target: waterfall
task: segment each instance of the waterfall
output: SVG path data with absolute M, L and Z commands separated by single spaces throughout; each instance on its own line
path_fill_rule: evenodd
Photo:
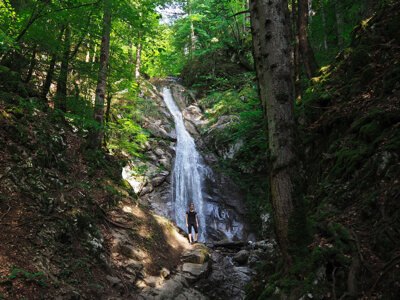
M 172 96 L 169 88 L 164 88 L 163 93 L 165 102 L 174 119 L 175 127 L 177 134 L 177 141 L 175 162 L 172 174 L 172 200 L 174 207 L 176 224 L 183 229 L 186 229 L 186 223 L 185 219 L 190 203 L 194 204 L 195 210 L 198 214 L 199 230 L 199 241 L 205 241 L 206 235 L 206 227 L 204 205 L 202 191 L 205 166 L 202 158 L 196 148 L 194 140 L 185 127 L 181 111 Z

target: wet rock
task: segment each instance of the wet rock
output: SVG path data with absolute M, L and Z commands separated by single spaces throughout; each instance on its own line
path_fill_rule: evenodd
M 238 252 L 233 258 L 234 261 L 240 264 L 245 264 L 247 261 L 249 257 L 249 251 L 245 250 L 242 250 Z

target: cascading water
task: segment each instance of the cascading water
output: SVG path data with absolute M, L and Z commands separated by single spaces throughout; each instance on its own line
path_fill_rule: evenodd
M 177 136 L 177 141 L 175 163 L 172 174 L 172 194 L 174 206 L 176 224 L 184 230 L 186 227 L 185 216 L 190 204 L 193 203 L 198 214 L 199 228 L 199 240 L 204 241 L 206 237 L 206 230 L 205 215 L 202 191 L 204 174 L 206 167 L 201 156 L 196 149 L 195 141 L 185 127 L 181 111 L 172 96 L 169 88 L 164 88 L 163 92 L 164 100 L 174 119 Z

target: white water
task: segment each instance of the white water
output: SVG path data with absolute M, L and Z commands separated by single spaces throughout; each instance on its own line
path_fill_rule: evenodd
M 194 141 L 190 134 L 185 127 L 181 111 L 172 96 L 170 89 L 164 88 L 163 93 L 165 102 L 167 106 L 174 118 L 176 133 L 177 131 L 177 141 L 175 162 L 172 174 L 172 202 L 174 203 L 175 217 L 176 224 L 182 229 L 186 229 L 186 224 L 185 219 L 190 203 L 194 204 L 195 210 L 198 214 L 199 228 L 199 241 L 205 241 L 206 235 L 206 226 L 203 206 L 205 205 L 202 194 L 204 171 L 206 169 L 201 156 L 198 152 Z

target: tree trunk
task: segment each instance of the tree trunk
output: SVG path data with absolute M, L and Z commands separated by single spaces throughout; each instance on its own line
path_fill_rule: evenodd
M 314 55 L 311 45 L 309 41 L 307 29 L 308 29 L 308 0 L 298 0 L 298 20 L 299 40 L 300 52 L 304 66 L 305 66 L 306 73 L 309 79 L 315 76 L 319 68 Z
M 344 43 L 343 32 L 344 28 L 343 21 L 343 12 L 342 5 L 339 0 L 335 3 L 336 19 L 337 25 L 338 41 L 339 51 L 341 51 Z
M 89 143 L 90 143 L 89 147 L 93 149 L 100 149 L 103 138 L 104 130 L 103 132 L 104 109 L 104 101 L 106 90 L 108 72 L 107 71 L 109 55 L 110 36 L 111 28 L 111 19 L 112 13 L 111 9 L 110 0 L 104 0 L 104 7 L 103 24 L 102 39 L 100 53 L 100 66 L 99 68 L 97 85 L 95 97 L 94 119 L 99 125 L 99 129 L 95 129 L 91 134 Z
M 44 101 L 46 106 L 48 106 L 47 96 L 48 92 L 49 92 L 53 77 L 56 61 L 56 55 L 54 54 L 51 59 L 44 84 L 43 83 L 42 96 L 41 94 L 43 101 Z
M 328 51 L 327 33 L 327 26 L 326 17 L 325 6 L 324 8 L 322 1 L 321 4 L 321 12 L 322 20 L 324 31 L 324 45 L 325 51 Z
M 295 0 L 292 0 L 292 9 L 291 14 L 293 33 L 294 46 L 293 47 L 293 59 L 294 73 L 295 95 L 295 99 L 301 99 L 302 95 L 301 87 L 300 72 L 300 63 L 299 38 L 299 34 L 297 20 L 297 12 Z
M 60 72 L 57 82 L 57 89 L 55 99 L 55 107 L 66 113 L 67 107 L 66 101 L 67 97 L 67 91 L 68 71 L 70 52 L 71 43 L 70 42 L 70 28 L 68 24 L 65 30 L 64 43 L 63 56 L 61 61 L 61 65 Z
M 139 32 L 137 48 L 136 53 L 135 73 L 135 77 L 136 79 L 139 78 L 140 74 L 141 57 L 142 45 L 141 38 L 142 40 L 142 34 L 143 33 Z
M 36 44 L 33 48 L 32 53 L 32 57 L 31 59 L 29 68 L 27 76 L 24 81 L 25 83 L 29 83 L 30 80 L 32 76 L 34 68 L 35 68 L 36 64 L 36 59 L 37 47 Z
M 189 0 L 188 3 L 188 13 L 190 20 L 190 55 L 192 59 L 194 57 L 195 47 L 195 34 L 193 21 L 191 15 L 191 4 Z
M 278 243 L 281 250 L 287 267 L 291 266 L 292 260 L 288 250 L 289 246 L 289 238 L 288 234 L 290 218 L 293 211 L 293 196 L 294 188 L 293 177 L 296 172 L 294 142 L 295 131 L 294 110 L 294 93 L 293 74 L 290 53 L 290 19 L 287 0 L 250 0 L 250 9 L 254 41 L 255 56 L 258 56 L 256 69 L 259 74 L 258 78 L 260 82 L 260 93 L 264 115 L 267 121 L 269 149 L 271 156 L 271 167 L 270 178 L 271 198 L 273 209 L 276 234 Z M 260 52 L 255 51 L 259 46 Z
M 55 53 L 53 53 L 49 66 L 46 76 L 45 83 L 44 81 L 42 92 L 42 98 L 45 103 L 46 107 L 48 107 L 47 95 L 50 89 L 51 84 L 53 79 L 54 69 L 55 71 L 55 66 L 57 58 L 57 54 Z M 65 30 L 65 26 L 63 26 L 62 25 L 60 34 L 59 39 L 61 41 L 63 35 Z

